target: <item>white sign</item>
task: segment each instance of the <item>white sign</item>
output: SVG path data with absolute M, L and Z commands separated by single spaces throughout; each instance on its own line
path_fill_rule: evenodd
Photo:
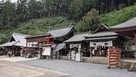
M 70 44 L 70 48 L 75 48 L 73 47 L 80 48 L 81 48 L 81 44 Z
M 38 42 L 28 42 L 29 47 L 37 47 L 38 46 Z
M 107 47 L 112 46 L 113 46 L 113 45 L 112 41 L 106 41 L 104 42 L 90 42 L 90 47 L 103 46 Z
M 76 53 L 76 59 L 74 60 L 78 61 L 81 61 L 81 58 L 80 53 Z
M 43 50 L 42 55 L 50 56 L 51 54 L 51 47 L 44 47 Z

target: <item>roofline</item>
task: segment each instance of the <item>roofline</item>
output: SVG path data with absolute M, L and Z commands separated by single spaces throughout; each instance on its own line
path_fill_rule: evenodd
M 27 36 L 25 39 L 38 38 L 39 37 L 52 36 L 50 33 L 45 33 L 47 34 L 37 35 Z
M 52 38 L 60 38 L 60 37 L 68 35 L 70 32 L 74 31 L 74 27 L 73 24 L 70 28 L 70 31 L 63 35 L 62 36 L 54 37 Z M 72 29 L 73 29 L 73 30 L 72 31 Z
M 136 30 L 136 26 L 134 25 L 132 26 L 119 28 L 112 28 L 111 26 L 110 30 L 116 32 L 120 32 L 132 30 Z
M 76 41 L 63 41 L 66 43 L 77 43 L 85 41 L 85 38 L 84 40 Z
M 106 36 L 108 35 L 102 36 L 96 36 L 98 37 L 94 36 L 92 37 L 86 36 L 83 37 L 87 38 L 95 38 L 106 37 L 118 36 L 118 34 L 114 35 L 110 35 Z
M 108 25 L 102 23 L 98 25 L 100 26 L 94 30 L 96 31 L 93 31 L 93 33 L 96 33 L 99 29 L 102 25 L 103 26 L 107 29 L 109 30 L 109 29 Z
M 50 31 L 61 29 L 67 28 L 73 26 L 72 23 L 70 24 L 66 24 L 63 26 L 53 26 L 48 29 L 48 33 Z

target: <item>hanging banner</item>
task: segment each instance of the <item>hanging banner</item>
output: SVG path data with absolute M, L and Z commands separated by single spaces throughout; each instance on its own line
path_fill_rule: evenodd
M 36 42 L 28 42 L 29 47 L 38 47 L 38 43 Z
M 112 41 L 107 41 L 103 42 L 90 42 L 90 47 L 103 46 L 108 47 L 113 46 L 113 45 Z
M 70 44 L 70 48 L 75 48 L 73 47 L 80 48 L 81 48 L 81 44 Z

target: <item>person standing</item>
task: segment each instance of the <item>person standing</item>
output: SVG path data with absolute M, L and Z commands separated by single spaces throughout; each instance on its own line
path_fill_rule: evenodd
M 12 52 L 11 51 L 7 51 L 9 52 L 7 53 L 10 58 L 12 56 Z

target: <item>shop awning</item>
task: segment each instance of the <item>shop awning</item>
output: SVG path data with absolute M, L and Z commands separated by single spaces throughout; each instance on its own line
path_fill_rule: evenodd
M 61 43 L 57 45 L 54 51 L 56 52 L 64 48 L 66 48 L 66 44 L 65 43 Z

